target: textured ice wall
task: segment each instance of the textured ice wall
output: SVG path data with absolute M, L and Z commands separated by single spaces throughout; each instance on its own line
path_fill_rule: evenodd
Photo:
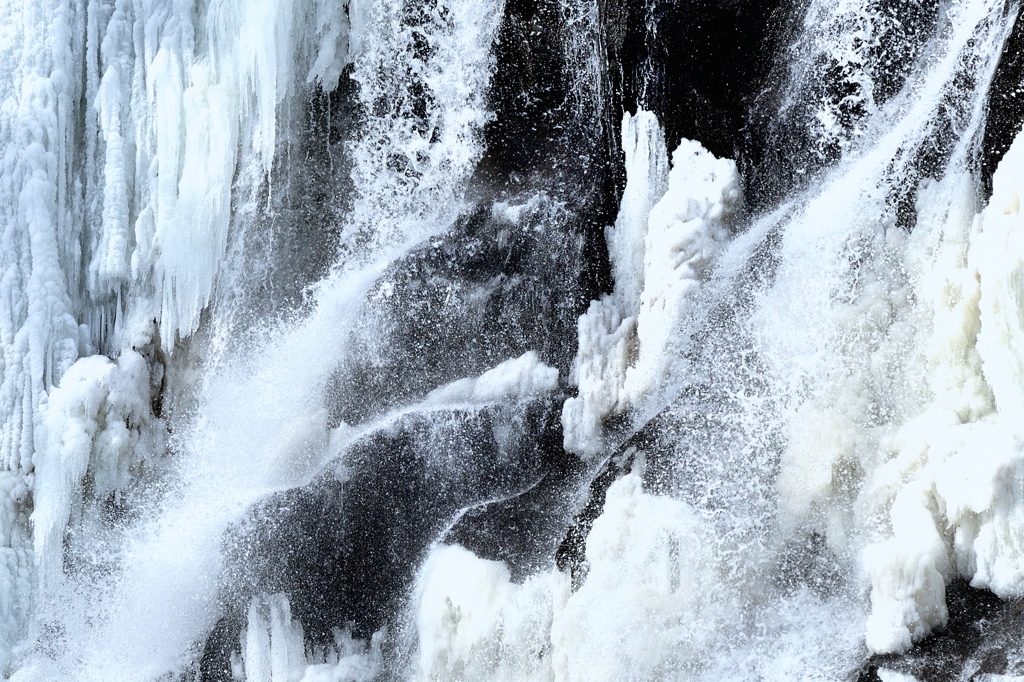
M 991 422 L 992 393 L 981 371 L 987 332 L 979 308 L 979 279 L 1003 257 L 972 266 L 971 222 L 978 208 L 978 186 L 970 168 L 983 119 L 982 102 L 1009 24 L 999 4 L 966 2 L 952 5 L 930 47 L 930 67 L 911 73 L 902 89 L 864 119 L 862 151 L 840 165 L 787 224 L 774 284 L 762 293 L 753 319 L 763 357 L 771 362 L 776 391 L 785 398 L 788 441 L 781 457 L 778 482 L 780 518 L 784 534 L 812 531 L 824 536 L 831 551 L 871 588 L 871 614 L 866 624 L 866 644 L 872 652 L 901 651 L 946 623 L 945 584 L 959 574 L 988 587 L 983 567 L 971 565 L 974 513 L 994 510 L 986 481 L 997 480 L 999 453 L 1009 447 L 1008 436 Z M 908 183 L 916 187 L 913 232 L 900 230 L 899 194 Z M 921 161 L 947 124 L 959 135 L 945 144 L 943 155 L 926 167 Z M 998 556 L 1015 545 L 990 535 L 989 551 Z M 921 181 L 922 165 L 933 177 Z
M 128 346 L 157 319 L 169 343 L 194 331 L 222 266 L 235 186 L 255 188 L 269 168 L 275 151 L 278 106 L 300 80 L 334 82 L 347 57 L 347 25 L 339 7 L 327 2 L 174 2 L 158 0 L 50 0 L 0 4 L 4 40 L 0 41 L 0 211 L 0 468 L 12 476 L 4 494 L 12 495 L 3 526 L 5 609 L 0 665 L 25 624 L 31 575 L 28 548 L 19 543 L 34 499 L 35 560 L 47 573 L 60 572 L 64 526 L 81 500 L 82 480 L 89 474 L 90 495 L 99 500 L 122 489 L 141 461 L 160 452 L 158 428 L 150 429 L 151 370 Z M 100 350 L 119 357 L 116 364 L 99 357 L 76 360 Z M 70 371 L 74 387 L 57 388 Z
M 72 30 L 82 5 L 69 2 L 10 3 L 0 5 L 6 35 L 0 46 L 0 155 L 0 311 L 0 481 L 0 552 L 4 558 L 0 566 L 0 617 L 0 673 L 7 667 L 12 645 L 22 636 L 31 607 L 32 561 L 28 516 L 31 510 L 33 457 L 40 441 L 42 421 L 39 409 L 48 393 L 79 355 L 80 331 L 74 315 L 79 276 L 81 226 L 71 213 L 74 188 L 71 159 L 74 149 L 71 118 L 78 96 L 75 63 L 82 55 L 83 37 Z
M 921 277 L 919 300 L 931 309 L 930 334 L 924 339 L 932 400 L 921 413 L 903 425 L 883 447 L 893 457 L 874 472 L 862 494 L 869 506 L 890 498 L 888 517 L 893 537 L 867 547 L 864 563 L 872 579 L 872 616 L 868 623 L 867 645 L 875 651 L 901 650 L 947 620 L 943 584 L 958 575 L 1005 598 L 1024 595 L 1024 561 L 1019 542 L 1024 525 L 1021 413 L 1022 378 L 1020 366 L 1022 330 L 1018 307 L 1023 251 L 1018 232 L 1024 138 L 1018 137 L 995 172 L 993 194 L 985 210 L 974 218 L 970 212 L 970 187 L 950 188 L 935 184 L 922 197 L 921 216 L 938 220 L 920 225 L 914 239 L 931 268 Z M 946 215 L 928 215 L 927 203 L 943 204 L 943 194 L 963 197 Z

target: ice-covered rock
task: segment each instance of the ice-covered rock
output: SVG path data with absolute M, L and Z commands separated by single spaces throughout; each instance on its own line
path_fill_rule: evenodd
M 655 115 L 642 110 L 635 116 L 625 114 L 622 125 L 623 150 L 626 156 L 627 181 L 616 222 L 606 234 L 615 284 L 613 292 L 593 302 L 578 323 L 578 350 L 573 375 L 580 394 L 566 401 L 563 416 L 566 449 L 591 458 L 603 451 L 601 421 L 639 404 L 663 379 L 672 338 L 685 315 L 687 302 L 696 296 L 701 283 L 709 278 L 717 256 L 731 234 L 731 224 L 741 207 L 742 193 L 735 162 L 717 159 L 698 143 L 684 139 L 673 155 L 670 172 L 663 131 Z
M 152 389 L 150 364 L 137 352 L 126 349 L 115 362 L 103 356 L 92 356 L 80 359 L 66 373 L 59 387 L 52 392 L 46 409 L 44 444 L 35 455 L 35 497 L 32 515 L 36 561 L 41 568 L 40 579 L 44 590 L 54 587 L 63 565 L 64 535 L 70 520 L 79 521 L 88 500 L 104 502 L 127 491 L 148 461 L 159 457 L 163 449 L 163 425 L 151 410 L 155 396 Z

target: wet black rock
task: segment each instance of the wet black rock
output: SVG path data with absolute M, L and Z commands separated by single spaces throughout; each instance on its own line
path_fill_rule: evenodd
M 664 125 L 669 149 L 674 149 L 682 138 L 698 140 L 716 156 L 734 158 L 745 155 L 749 140 L 743 135 L 753 98 L 765 87 L 764 79 L 771 71 L 793 4 L 785 0 L 698 0 L 694 2 L 603 0 L 600 5 L 608 56 L 611 97 L 620 110 L 610 115 L 621 117 L 621 111 L 641 107 L 656 113 Z
M 1024 22 L 1018 17 L 1005 46 L 990 87 L 987 104 L 987 119 L 982 148 L 981 172 L 984 197 L 990 196 L 992 188 L 992 175 L 1004 155 L 1024 124 Z
M 481 206 L 446 233 L 431 240 L 391 266 L 371 290 L 357 325 L 351 331 L 345 363 L 335 372 L 326 396 L 333 423 L 357 424 L 398 406 L 419 400 L 435 387 L 464 377 L 478 375 L 504 361 L 533 350 L 566 381 L 576 348 L 576 320 L 588 300 L 582 295 L 579 280 L 583 237 L 565 225 L 572 219 L 559 204 L 543 197 L 534 197 L 519 207 Z
M 432 543 L 441 540 L 463 511 L 497 499 L 509 499 L 537 488 L 539 483 L 564 466 L 558 453 L 537 448 L 537 444 L 554 441 L 551 430 L 558 422 L 563 394 L 465 410 L 441 409 L 408 413 L 356 440 L 336 462 L 306 486 L 276 494 L 256 505 L 225 539 L 226 567 L 222 579 L 224 617 L 207 640 L 203 669 L 204 681 L 222 680 L 232 651 L 237 651 L 248 605 L 254 597 L 282 592 L 288 596 L 293 616 L 301 622 L 311 646 L 332 643 L 332 628 L 350 624 L 354 635 L 365 639 L 384 627 L 397 632 L 417 571 Z
M 544 473 L 536 485 L 521 494 L 484 503 L 468 510 L 442 539 L 446 544 L 457 544 L 470 550 L 480 558 L 505 562 L 514 582 L 520 582 L 530 575 L 547 571 L 556 566 L 556 554 L 585 498 L 586 487 L 596 467 L 563 450 L 563 434 L 560 421 L 560 411 L 554 409 L 549 415 L 550 422 L 541 431 L 542 436 L 535 445 L 542 460 Z
M 1024 601 L 1003 601 L 990 592 L 971 588 L 965 581 L 957 581 L 947 587 L 946 597 L 950 620 L 945 630 L 935 634 L 917 645 L 905 654 L 873 656 L 859 673 L 858 682 L 870 682 L 880 680 L 879 669 L 911 675 L 921 682 L 972 682 L 982 679 L 985 674 L 1016 676 L 1024 675 L 1024 655 L 1021 644 L 1024 633 Z

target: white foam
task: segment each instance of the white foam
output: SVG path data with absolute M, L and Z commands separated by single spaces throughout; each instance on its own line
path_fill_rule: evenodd
M 513 358 L 505 361 L 475 378 L 466 378 L 449 383 L 430 392 L 424 400 L 425 405 L 439 405 L 465 403 L 491 403 L 508 398 L 525 398 L 554 390 L 558 384 L 558 370 L 543 363 L 535 351 L 529 351 L 517 358 Z
M 882 682 L 919 682 L 914 676 L 883 668 L 877 668 L 877 675 Z

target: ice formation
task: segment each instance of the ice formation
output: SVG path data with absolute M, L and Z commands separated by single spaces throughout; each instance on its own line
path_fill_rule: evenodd
M 714 640 L 727 630 L 735 615 L 729 607 L 730 588 L 723 583 L 717 560 L 709 549 L 714 546 L 710 530 L 684 502 L 643 492 L 639 467 L 615 483 L 608 491 L 604 511 L 595 522 L 585 544 L 588 570 L 584 584 L 556 610 L 552 635 L 558 678 L 569 680 L 615 680 L 634 675 L 651 679 L 680 674 L 699 665 L 700 651 L 714 647 Z M 708 584 L 718 586 L 714 592 L 702 588 Z
M 523 585 L 512 584 L 508 569 L 502 562 L 483 560 L 461 547 L 441 545 L 435 548 L 423 567 L 416 597 L 416 620 L 418 643 L 416 679 L 513 680 L 551 678 L 550 656 L 547 652 L 551 623 L 552 576 L 533 576 Z
M 380 642 L 378 637 L 369 645 L 352 638 L 351 634 L 339 628 L 334 629 L 334 645 L 311 649 L 307 647 L 301 623 L 293 619 L 287 597 L 282 594 L 274 594 L 265 598 L 252 600 L 248 609 L 246 627 L 242 632 L 239 651 L 232 653 L 231 664 L 233 679 L 248 682 L 367 682 L 376 678 L 380 668 Z
M 98 355 L 81 358 L 65 373 L 60 386 L 52 391 L 46 406 L 44 440 L 35 460 L 35 510 L 32 516 L 37 561 L 44 570 L 39 577 L 44 589 L 52 588 L 57 576 L 46 574 L 60 570 L 63 562 L 65 528 L 73 517 L 80 523 L 83 513 L 96 514 L 96 509 L 82 508 L 88 498 L 102 503 L 112 497 L 116 500 L 141 478 L 147 459 L 157 459 L 162 453 L 163 425 L 153 414 L 152 405 L 155 398 L 151 365 L 136 350 L 125 350 L 115 362 Z M 87 480 L 89 488 L 87 496 L 82 489 Z
M 554 390 L 558 384 L 558 370 L 541 362 L 536 352 L 529 351 L 518 358 L 514 358 L 501 363 L 478 377 L 461 379 L 436 389 L 428 394 L 424 402 L 428 404 L 488 403 L 495 402 L 507 397 L 523 398 Z
M 643 492 L 638 469 L 609 488 L 604 513 L 597 520 L 585 544 L 589 569 L 584 583 L 576 592 L 571 591 L 568 577 L 557 571 L 535 575 L 522 584 L 513 583 L 504 563 L 480 559 L 458 546 L 437 546 L 424 566 L 417 595 L 417 619 L 419 642 L 418 678 L 422 679 L 508 680 L 535 679 L 582 680 L 654 679 L 681 672 L 679 658 L 699 668 L 699 655 L 734 617 L 721 593 L 713 594 L 701 586 L 721 584 L 714 557 L 700 548 L 711 546 L 706 535 L 710 531 L 685 503 Z
M 32 545 L 33 541 L 29 520 L 31 505 L 29 487 L 23 477 L 13 471 L 0 472 L 0 533 L 0 556 L 2 560 L 0 567 L 0 617 L 5 626 L 0 631 L 0 664 L 6 668 L 10 661 L 10 651 L 19 640 L 27 625 L 31 609 L 32 588 L 34 563 Z
M 615 287 L 577 319 L 578 350 L 568 378 L 541 349 L 491 354 L 485 367 L 428 383 L 415 397 L 362 424 L 345 424 L 325 407 L 330 375 L 355 348 L 348 331 L 363 323 L 366 300 L 402 296 L 383 273 L 454 223 L 491 179 L 480 169 L 504 5 L 500 0 L 411 3 L 388 0 L 43 0 L 0 5 L 0 674 L 19 680 L 167 679 L 193 674 L 205 639 L 221 618 L 224 540 L 254 503 L 321 477 L 358 437 L 392 428 L 397 418 L 556 398 L 560 379 L 579 389 L 561 408 L 566 477 L 591 475 L 620 445 L 633 433 L 658 411 L 667 424 L 659 448 L 692 448 L 653 475 L 634 446 L 632 468 L 612 483 L 588 533 L 578 576 L 541 564 L 514 579 L 513 566 L 431 538 L 404 616 L 409 634 L 379 632 L 363 641 L 338 622 L 330 644 L 312 647 L 286 593 L 246 595 L 229 662 L 233 679 L 264 682 L 376 679 L 386 674 L 388 647 L 408 646 L 405 676 L 462 680 L 781 679 L 841 677 L 868 653 L 901 652 L 947 624 L 946 588 L 958 577 L 1007 599 L 1024 597 L 1024 233 L 1024 132 L 1005 153 L 986 204 L 974 169 L 988 88 L 1015 16 L 1001 0 L 952 0 L 918 31 L 875 1 L 815 0 L 807 4 L 780 95 L 780 127 L 804 125 L 807 184 L 762 217 L 746 215 L 737 165 L 684 138 L 670 157 L 661 121 L 642 107 L 621 121 L 626 180 L 617 218 L 604 232 Z M 253 216 L 271 212 L 276 164 L 288 163 L 296 96 L 335 97 L 344 84 L 358 134 L 344 144 L 352 187 L 320 281 L 304 289 L 303 307 L 289 319 L 251 321 L 234 296 L 246 286 L 246 245 L 268 239 Z M 588 31 L 601 24 L 600 3 L 563 1 L 565 51 L 600 60 Z M 492 202 L 491 220 L 518 224 L 543 203 L 512 193 Z M 677 397 L 708 388 L 715 398 L 692 406 Z M 176 423 L 163 413 L 164 400 L 179 400 Z M 596 106 L 575 91 L 562 106 Z
M 683 677 L 706 680 L 769 674 L 783 680 L 801 670 L 800 662 L 779 660 L 777 651 L 759 650 L 757 663 L 739 660 L 734 667 L 715 665 L 709 655 L 734 637 L 754 641 L 758 637 L 744 625 L 748 598 L 718 551 L 715 529 L 687 503 L 643 490 L 642 462 L 608 489 L 604 512 L 595 522 L 586 542 L 587 573 L 581 586 L 574 590 L 567 575 L 557 570 L 532 575 L 524 582 L 513 582 L 504 563 L 481 559 L 459 546 L 436 546 L 423 567 L 415 601 L 418 642 L 417 679 L 602 681 Z M 819 642 L 811 632 L 816 618 L 841 619 L 839 612 L 815 612 L 820 606 L 802 596 L 792 604 L 778 604 L 778 610 L 796 609 L 796 619 L 811 617 L 810 623 L 761 623 L 760 628 L 790 630 L 810 659 L 819 658 L 836 644 L 834 628 Z M 856 642 L 860 634 L 855 627 L 840 636 Z
M 900 651 L 947 621 L 944 584 L 957 575 L 969 580 L 974 587 L 987 588 L 1006 598 L 1024 594 L 1024 568 L 1016 539 L 1020 534 L 1021 434 L 1017 425 L 1022 404 L 1017 346 L 1022 333 L 1016 305 L 1021 250 L 1014 246 L 1020 188 L 1017 177 L 1024 162 L 1024 137 L 1018 137 L 995 173 L 993 194 L 985 210 L 972 220 L 970 213 L 956 204 L 940 225 L 924 226 L 915 238 L 935 240 L 933 270 L 922 276 L 921 300 L 930 306 L 932 332 L 927 344 L 929 383 L 934 397 L 923 413 L 901 426 L 889 447 L 893 458 L 878 469 L 862 495 L 893 497 L 889 514 L 893 537 L 867 547 L 864 564 L 872 579 L 872 615 L 868 623 L 868 646 L 877 651 Z M 922 199 L 939 200 L 937 186 Z
M 717 256 L 731 235 L 731 224 L 741 205 L 741 186 L 734 161 L 716 158 L 696 142 L 684 139 L 673 155 L 670 172 L 662 128 L 654 114 L 640 110 L 635 117 L 625 113 L 621 127 L 627 179 L 618 217 L 606 233 L 615 286 L 613 292 L 593 302 L 578 323 L 579 348 L 573 374 L 580 394 L 566 402 L 563 414 L 566 450 L 592 456 L 603 451 L 601 421 L 637 405 L 656 385 L 665 381 L 665 357 L 672 338 L 686 314 L 687 301 L 697 297 L 701 282 L 709 278 Z

